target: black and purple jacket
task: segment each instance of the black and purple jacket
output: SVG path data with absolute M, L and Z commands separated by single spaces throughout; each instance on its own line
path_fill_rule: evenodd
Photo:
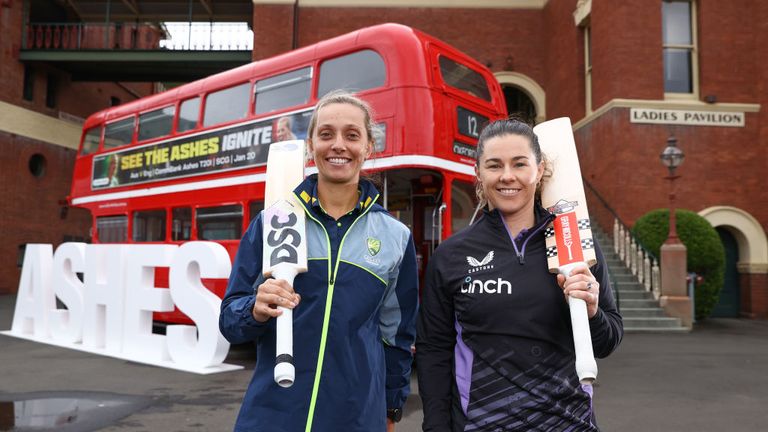
M 554 274 L 548 273 L 543 230 L 552 218 L 547 211 L 538 206 L 534 226 L 511 239 L 498 211 L 486 211 L 480 220 L 446 240 L 436 251 L 430 260 L 423 290 L 417 331 L 416 352 L 420 395 L 424 406 L 424 431 L 598 431 L 592 407 L 592 387 L 580 385 L 574 366 L 575 358 L 568 305 Z M 594 352 L 599 359 L 608 355 L 619 345 L 623 335 L 622 320 L 617 310 L 603 256 L 596 243 L 597 264 L 590 269 L 600 284 L 599 311 L 590 321 Z

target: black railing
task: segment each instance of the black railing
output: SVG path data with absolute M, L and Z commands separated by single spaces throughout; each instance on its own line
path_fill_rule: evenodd
M 643 246 L 634 234 L 592 184 L 584 179 L 585 191 L 596 199 L 591 200 L 589 204 L 599 203 L 601 208 L 597 209 L 592 206 L 590 208 L 590 214 L 595 216 L 599 223 L 606 227 L 612 226 L 612 231 L 605 232 L 613 239 L 613 248 L 620 258 L 630 269 L 633 275 L 637 277 L 638 281 L 643 284 L 646 290 L 652 292 L 657 299 L 660 294 L 660 278 L 659 261 L 657 257 Z M 613 219 L 613 223 L 606 223 L 606 212 Z
M 43 23 L 32 22 L 23 27 L 22 49 L 31 50 L 156 50 L 160 49 L 177 50 L 230 51 L 252 50 L 252 34 L 244 23 L 203 23 L 199 22 L 185 23 L 114 22 L 106 23 L 57 23 L 53 22 Z

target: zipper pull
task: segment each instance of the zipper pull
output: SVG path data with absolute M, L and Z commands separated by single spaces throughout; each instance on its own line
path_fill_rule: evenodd
M 330 285 L 333 285 L 334 284 L 334 280 L 333 276 L 331 276 L 329 282 Z
M 522 253 L 518 253 L 517 256 L 518 260 L 520 265 L 524 265 L 525 263 L 524 255 Z

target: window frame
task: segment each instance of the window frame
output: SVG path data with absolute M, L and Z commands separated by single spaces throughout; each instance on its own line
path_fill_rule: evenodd
M 663 78 L 662 83 L 664 91 L 664 98 L 667 100 L 698 100 L 700 96 L 699 89 L 698 44 L 697 15 L 697 4 L 695 0 L 663 0 L 661 13 L 662 25 L 662 77 L 666 68 L 666 64 L 664 60 L 664 50 L 669 49 L 682 49 L 689 50 L 691 59 L 690 64 L 690 68 L 691 92 L 667 92 L 665 86 L 666 78 Z M 664 40 L 664 36 L 663 32 L 664 26 L 664 16 L 663 9 L 665 3 L 688 3 L 690 6 L 691 45 L 677 44 L 667 44 Z
M 436 71 L 439 78 L 439 82 L 443 89 L 449 92 L 460 96 L 465 99 L 480 101 L 483 105 L 493 104 L 494 99 L 489 82 L 488 77 L 481 72 L 461 61 L 456 59 L 448 53 L 441 50 L 438 50 L 433 58 L 435 62 Z M 476 74 L 482 79 L 485 84 L 485 89 L 488 95 L 487 99 L 481 96 L 475 95 L 460 87 L 455 86 L 446 80 L 441 63 L 442 57 L 457 65 L 468 69 Z
M 593 112 L 592 101 L 592 42 L 591 25 L 588 21 L 583 27 L 584 31 L 584 74 L 585 82 L 584 80 L 585 90 L 585 113 L 588 115 Z
M 138 117 L 136 113 L 119 118 L 113 119 L 103 122 L 103 130 L 101 138 L 101 142 L 100 151 L 109 151 L 125 147 L 130 146 L 136 143 Z M 132 120 L 131 139 L 129 142 L 120 144 L 121 145 L 115 146 L 107 147 L 107 131 L 109 126 L 129 119 Z
M 202 100 L 201 112 L 199 115 L 197 128 L 208 129 L 233 123 L 243 121 L 251 117 L 253 111 L 252 107 L 253 103 L 253 95 L 254 83 L 250 80 L 243 81 L 223 87 L 208 91 L 203 95 Z M 210 124 L 206 122 L 207 114 L 211 96 L 230 90 L 234 90 L 239 87 L 243 87 L 244 86 L 248 87 L 246 91 L 248 96 L 246 103 L 244 114 L 240 117 L 236 118 L 230 118 Z
M 323 58 L 319 60 L 316 66 L 316 76 L 313 77 L 314 94 L 318 100 L 322 98 L 326 94 L 336 90 L 345 90 L 354 92 L 356 94 L 364 94 L 370 91 L 374 91 L 389 87 L 390 77 L 389 66 L 383 54 L 372 47 L 357 47 L 355 50 L 344 52 L 333 57 Z M 321 93 L 321 86 L 323 77 L 329 73 L 323 74 L 323 68 L 326 64 L 345 59 L 355 55 L 359 55 L 365 52 L 370 52 L 376 55 L 381 62 L 383 74 L 383 82 L 379 85 L 363 89 L 349 88 L 335 88 L 324 93 Z
M 142 143 L 164 138 L 171 137 L 174 133 L 174 128 L 177 115 L 178 105 L 177 103 L 170 103 L 172 104 L 167 104 L 158 108 L 153 108 L 139 112 L 137 118 L 136 122 L 135 143 Z M 171 122 L 170 127 L 167 133 L 163 135 L 155 136 L 148 138 L 141 138 L 142 116 L 159 111 L 162 111 L 169 108 L 172 109 Z
M 316 90 L 317 82 L 317 68 L 314 63 L 304 65 L 269 75 L 258 77 L 252 80 L 249 107 L 250 116 L 257 117 L 270 117 L 276 114 L 294 110 L 308 105 L 313 103 L 313 95 Z M 257 106 L 259 93 L 267 92 L 291 86 L 303 82 L 309 82 L 308 90 L 305 101 L 301 103 L 293 103 L 267 111 L 258 111 Z M 264 81 L 274 79 L 278 77 L 298 72 L 303 70 L 308 70 L 308 77 L 304 75 L 297 76 L 284 81 L 269 84 L 261 88 L 258 85 Z

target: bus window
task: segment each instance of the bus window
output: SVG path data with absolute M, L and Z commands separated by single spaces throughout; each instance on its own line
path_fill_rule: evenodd
M 128 219 L 126 215 L 118 215 L 116 216 L 105 216 L 96 218 L 96 222 L 97 236 L 100 243 L 119 243 L 127 241 L 127 231 Z
M 261 80 L 255 83 L 255 114 L 260 114 L 298 105 L 304 104 L 309 100 L 312 74 L 311 66 Z
M 132 143 L 134 128 L 134 117 L 129 118 L 114 122 L 106 125 L 104 141 L 104 149 L 108 149 L 118 147 Z
M 200 102 L 200 97 L 190 99 L 183 101 L 180 106 L 178 122 L 176 132 L 182 132 L 196 128 L 199 114 Z
M 82 148 L 81 155 L 85 155 L 93 153 L 97 151 L 98 149 L 101 137 L 101 132 L 102 128 L 100 126 L 96 126 L 87 130 L 83 142 Z
M 149 112 L 139 115 L 139 122 L 138 141 L 142 141 L 169 135 L 171 132 L 173 119 L 175 111 L 175 106 L 171 106 Z
M 203 125 L 208 126 L 240 119 L 246 117 L 248 111 L 250 83 L 245 83 L 240 85 L 228 88 L 211 93 L 206 97 Z
M 182 241 L 191 239 L 192 220 L 191 215 L 191 208 L 186 207 L 172 209 L 172 241 Z
M 133 213 L 132 239 L 136 242 L 159 242 L 165 240 L 166 216 L 165 210 L 149 210 L 147 211 L 137 211 Z
M 386 70 L 384 62 L 379 54 L 371 50 L 364 50 L 326 61 L 320 66 L 318 93 L 318 99 L 331 91 L 337 89 L 342 89 L 355 92 L 383 86 L 385 82 Z
M 451 232 L 454 233 L 468 226 L 475 209 L 476 205 L 475 191 L 473 186 L 469 183 L 457 180 L 452 181 L 451 196 Z
M 456 62 L 444 56 L 440 56 L 439 63 L 442 77 L 446 84 L 470 94 L 471 95 L 488 101 L 492 101 L 486 80 L 480 73 L 462 64 Z
M 197 236 L 199 240 L 239 240 L 241 237 L 243 212 L 241 205 L 229 205 L 225 206 L 202 208 L 198 208 L 196 212 Z
M 260 200 L 254 200 L 249 202 L 249 221 L 252 221 L 259 213 L 261 211 L 264 209 L 264 201 Z

